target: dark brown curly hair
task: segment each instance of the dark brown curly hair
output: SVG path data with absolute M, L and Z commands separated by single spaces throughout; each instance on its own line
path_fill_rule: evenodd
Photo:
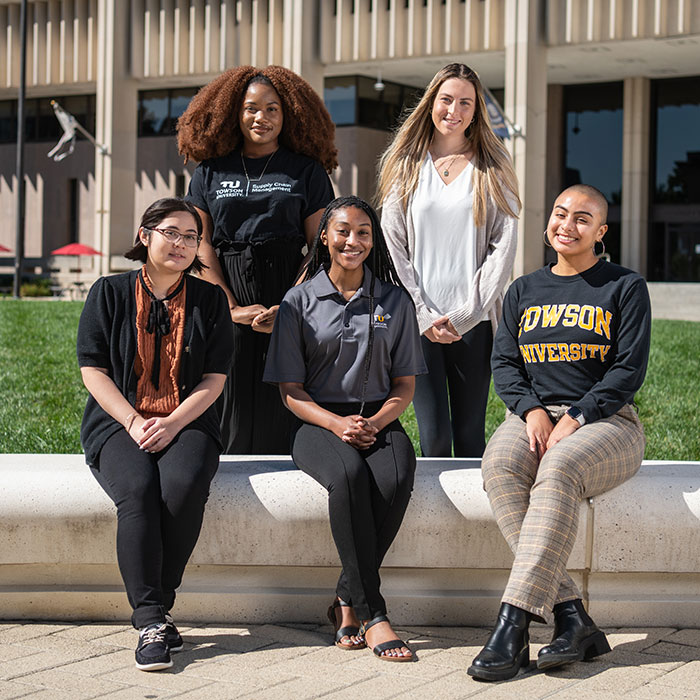
M 306 155 L 320 162 L 329 173 L 338 166 L 337 153 L 334 142 L 335 126 L 323 102 L 308 82 L 295 73 L 281 66 L 271 66 L 261 69 L 251 66 L 241 66 L 227 71 L 199 90 L 177 123 L 178 148 L 186 163 L 189 159 L 199 162 L 228 154 L 240 144 L 242 137 L 239 125 L 239 115 L 246 90 L 252 82 L 262 82 L 270 84 L 277 92 L 281 100 L 283 115 L 283 124 L 279 139 L 281 144 L 292 151 Z

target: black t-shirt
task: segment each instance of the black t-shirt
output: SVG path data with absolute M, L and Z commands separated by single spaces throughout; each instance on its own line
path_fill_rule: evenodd
M 212 241 L 215 246 L 222 241 L 256 242 L 272 238 L 300 238 L 300 248 L 305 241 L 303 222 L 307 217 L 326 206 L 334 197 L 330 180 L 322 165 L 313 159 L 280 146 L 273 155 L 260 158 L 245 158 L 245 170 L 239 148 L 226 156 L 202 161 L 194 172 L 186 199 L 200 209 L 210 214 L 213 221 Z
M 579 275 L 559 276 L 546 267 L 519 278 L 510 286 L 504 301 L 503 316 L 494 341 L 492 366 L 495 389 L 508 408 L 522 417 L 531 408 L 553 404 L 577 405 L 581 409 L 587 422 L 610 416 L 631 401 L 644 380 L 649 352 L 651 317 L 649 297 L 644 279 L 637 273 L 614 264 L 601 261 Z

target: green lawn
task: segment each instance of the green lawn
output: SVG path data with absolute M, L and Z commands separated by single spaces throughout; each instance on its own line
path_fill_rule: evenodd
M 0 299 L 0 453 L 75 453 L 80 451 L 79 427 L 86 394 L 81 382 L 75 356 L 75 339 L 82 302 L 19 301 Z M 646 459 L 700 460 L 700 400 L 700 323 L 658 320 L 653 322 L 651 355 L 646 383 L 636 397 L 647 436 Z M 487 413 L 487 438 L 491 435 L 504 417 L 504 405 L 491 391 Z M 402 419 L 417 448 L 418 432 L 411 406 Z

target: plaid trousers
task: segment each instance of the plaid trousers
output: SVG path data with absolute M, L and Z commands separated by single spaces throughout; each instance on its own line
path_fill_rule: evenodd
M 526 610 L 544 620 L 550 619 L 552 607 L 560 602 L 582 597 L 565 568 L 576 537 L 581 498 L 602 494 L 629 479 L 638 471 L 644 454 L 645 440 L 642 426 L 632 406 L 626 405 L 614 415 L 583 426 L 548 450 L 541 460 L 530 450 L 525 421 L 511 413 L 489 441 L 482 460 L 484 486 L 499 527 L 515 556 L 514 562 L 502 601 Z M 548 406 L 549 413 L 559 419 L 568 406 Z

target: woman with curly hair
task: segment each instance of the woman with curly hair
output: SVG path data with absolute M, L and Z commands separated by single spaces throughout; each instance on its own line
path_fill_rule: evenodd
M 415 659 L 407 644 L 397 637 L 386 616 L 386 604 L 380 592 L 379 567 L 400 526 L 410 498 L 416 464 L 413 448 L 398 419 L 412 399 L 415 375 L 425 371 L 413 305 L 397 279 L 375 211 L 361 199 L 353 196 L 336 199 L 325 210 L 302 282 L 284 296 L 273 334 L 264 379 L 277 384 L 286 405 L 299 419 L 291 448 L 295 464 L 327 489 L 331 529 L 343 567 L 328 615 L 336 630 L 335 645 L 344 650 L 357 650 L 369 646 L 382 661 L 406 662 Z
M 516 177 L 507 152 L 489 124 L 482 85 L 476 73 L 462 63 L 445 65 L 433 78 L 418 105 L 404 121 L 381 160 L 378 199 L 382 205 L 382 226 L 400 278 L 414 300 L 428 374 L 417 379 L 414 401 L 423 456 L 451 456 L 453 445 L 455 456 L 480 457 L 485 447 L 484 425 L 490 378 L 489 360 L 493 338 L 500 315 L 504 289 L 510 275 L 516 248 L 517 218 L 520 206 Z
M 187 198 L 199 211 L 205 226 L 199 254 L 208 267 L 202 276 L 222 287 L 228 299 L 235 337 L 232 367 L 219 405 L 225 454 L 279 454 L 288 452 L 291 421 L 276 391 L 261 382 L 265 358 L 276 313 L 284 293 L 294 284 L 295 276 L 303 260 L 302 248 L 312 243 L 324 208 L 334 197 L 328 173 L 337 166 L 333 122 L 321 100 L 307 82 L 291 71 L 275 65 L 261 70 L 249 65 L 229 70 L 200 90 L 178 122 L 178 143 L 180 154 L 199 162 L 191 181 Z

